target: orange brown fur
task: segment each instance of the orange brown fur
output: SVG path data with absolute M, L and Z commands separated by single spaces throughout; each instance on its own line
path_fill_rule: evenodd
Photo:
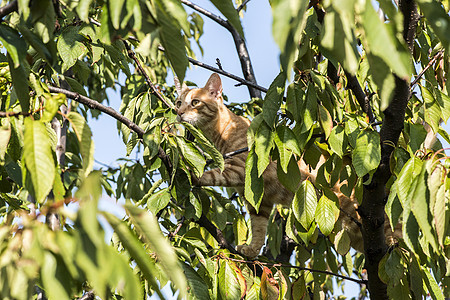
M 247 147 L 247 133 L 250 123 L 248 119 L 234 114 L 223 104 L 221 79 L 217 74 L 212 74 L 204 87 L 191 90 L 186 87 L 176 87 L 180 96 L 176 102 L 178 119 L 193 124 L 202 130 L 206 137 L 212 141 L 217 149 L 223 154 Z M 289 206 L 293 198 L 294 194 L 282 185 L 278 179 L 276 162 L 272 161 L 263 173 L 264 183 L 264 193 L 258 214 L 251 205 L 247 205 L 251 220 L 252 228 L 252 239 L 250 245 L 240 245 L 236 248 L 246 256 L 253 257 L 257 256 L 265 241 L 268 219 L 274 204 Z M 226 160 L 224 170 L 214 169 L 207 171 L 198 179 L 194 178 L 194 184 L 201 186 L 218 186 L 233 187 L 243 198 L 244 192 L 245 161 L 248 153 L 243 153 Z M 356 211 L 357 203 L 356 199 L 347 197 L 339 191 L 339 186 L 344 183 L 340 183 L 335 186 L 334 190 L 340 201 L 341 208 L 348 214 L 341 213 L 340 220 L 340 225 L 348 231 L 352 242 L 352 246 L 358 250 L 362 250 L 362 239 L 360 231 L 356 223 L 349 218 L 347 214 L 360 221 Z M 300 159 L 299 164 L 302 175 L 302 180 L 308 178 L 314 183 L 320 163 L 315 170 L 310 171 L 308 166 Z M 323 156 L 321 164 L 326 160 Z

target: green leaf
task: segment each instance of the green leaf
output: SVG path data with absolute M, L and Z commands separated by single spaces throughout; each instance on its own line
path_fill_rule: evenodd
M 443 8 L 440 2 L 429 0 L 418 0 L 417 2 L 419 6 L 421 11 L 425 16 L 434 33 L 437 35 L 441 42 L 448 51 L 450 50 L 450 18 L 447 11 Z
M 374 131 L 361 131 L 358 135 L 356 141 L 356 146 L 352 154 L 352 159 L 353 165 L 358 176 L 361 177 L 374 170 L 378 167 L 381 159 L 381 155 L 380 138 L 378 132 Z
M 303 124 L 302 133 L 308 131 L 312 126 L 316 120 L 317 118 L 318 107 L 317 96 L 314 85 L 310 83 L 309 82 L 306 96 L 306 100 L 303 118 Z
M 135 225 L 137 230 L 141 233 L 150 246 L 155 252 L 164 270 L 170 279 L 175 285 L 180 292 L 180 297 L 185 297 L 187 287 L 186 278 L 183 272 L 175 252 L 172 246 L 162 234 L 157 220 L 150 214 L 138 208 L 131 204 L 126 204 L 125 207 L 130 216 L 131 222 Z
M 63 71 L 67 70 L 71 67 L 76 63 L 77 59 L 83 57 L 87 52 L 87 48 L 82 42 L 84 38 L 79 33 L 79 26 L 70 26 L 63 30 L 63 31 L 59 37 L 57 43 L 57 48 L 60 56 L 63 62 Z
M 338 125 L 333 128 L 329 136 L 328 141 L 329 144 L 332 151 L 342 158 L 346 151 L 347 146 L 348 142 L 344 127 L 340 125 Z
M 344 256 L 347 254 L 350 249 L 350 238 L 346 229 L 341 229 L 336 235 L 334 244 L 335 244 L 336 251 L 341 255 Z
M 255 151 L 255 147 L 252 147 L 247 157 L 245 165 L 245 191 L 244 189 L 245 198 L 256 210 L 258 213 L 264 190 L 264 186 L 263 177 L 258 177 L 257 164 L 257 159 Z
M 183 263 L 182 265 L 184 272 L 185 275 L 187 279 L 187 283 L 189 287 L 188 291 L 189 295 L 190 296 L 194 299 L 203 300 L 203 299 L 207 300 L 211 298 L 208 291 L 208 287 L 205 282 L 200 276 L 190 265 Z
M 192 167 L 195 174 L 198 178 L 203 174 L 204 168 L 206 164 L 206 162 L 204 158 L 198 149 L 191 142 L 187 142 L 184 138 L 176 137 L 176 139 L 177 145 L 184 158 L 189 165 L 191 167 Z
M 316 210 L 317 202 L 317 198 L 316 191 L 313 185 L 309 180 L 304 180 L 296 193 L 292 203 L 292 210 L 296 218 L 303 227 L 308 230 L 314 218 Z
M 445 186 L 441 185 L 438 190 L 436 194 L 436 201 L 433 209 L 434 221 L 439 244 L 444 247 L 445 234 L 448 230 L 449 225 L 448 222 L 448 217 L 445 216 L 450 212 L 445 208 L 446 203 Z
M 23 65 L 19 65 L 16 69 L 13 65 L 10 55 L 8 55 L 8 61 L 10 66 L 10 70 L 13 83 L 13 87 L 16 94 L 19 100 L 22 111 L 27 112 L 30 110 L 29 87 L 28 80 L 29 70 Z
M 434 277 L 430 274 L 429 270 L 428 270 L 421 266 L 423 276 L 422 276 L 424 280 L 432 299 L 440 300 L 444 300 L 444 296 L 441 289 L 437 283 Z
M 180 1 L 176 0 L 158 0 L 158 3 L 163 7 L 167 14 L 171 16 L 173 19 L 177 21 L 177 22 L 183 30 L 189 37 L 190 33 L 190 25 L 189 23 L 187 14 L 182 5 Z
M 244 39 L 244 35 L 242 26 L 240 22 L 239 16 L 237 11 L 233 4 L 232 0 L 211 0 L 211 1 L 222 14 L 226 17 L 228 21 L 238 32 L 241 36 Z
M 390 68 L 398 76 L 402 78 L 410 78 L 411 65 L 409 56 L 409 52 L 406 46 L 397 39 L 393 32 L 389 28 L 390 24 L 383 23 L 380 19 L 371 2 L 369 0 L 366 4 L 363 16 L 363 25 L 365 33 L 365 38 L 362 43 L 366 42 L 365 47 L 366 51 L 375 56 L 379 56 Z
M 167 206 L 169 202 L 171 197 L 170 192 L 167 188 L 165 188 L 155 193 L 150 196 L 150 197 L 147 202 L 147 209 L 149 209 L 152 213 L 156 215 L 159 211 Z
M 285 174 L 287 172 L 287 168 L 293 153 L 297 155 L 297 156 L 301 156 L 301 151 L 296 137 L 293 131 L 287 126 L 282 125 L 277 127 L 277 130 L 274 139 L 276 145 L 278 150 L 279 155 L 279 159 L 278 163 L 282 168 Z
M 292 155 L 289 162 L 289 163 L 287 167 L 287 172 L 284 172 L 280 164 L 277 164 L 277 175 L 280 182 L 287 188 L 292 192 L 294 193 L 298 190 L 299 184 L 301 180 L 301 173 L 298 165 L 296 160 Z
M 70 112 L 68 115 L 68 119 L 70 122 L 76 135 L 80 145 L 80 153 L 83 159 L 82 166 L 81 174 L 83 177 L 88 175 L 92 171 L 94 162 L 94 153 L 95 151 L 94 146 L 94 142 L 92 138 L 92 133 L 85 119 L 79 114 L 75 112 Z
M 218 275 L 219 290 L 221 295 L 222 299 L 229 300 L 240 299 L 241 293 L 240 289 L 240 285 L 235 273 L 234 269 L 230 265 L 230 263 L 226 260 L 220 260 L 220 267 Z
M 321 127 L 325 134 L 325 138 L 328 139 L 331 133 L 333 126 L 333 121 L 331 116 L 327 109 L 324 106 L 320 105 L 319 106 L 319 119 Z
M 272 27 L 272 35 L 275 41 L 278 45 L 281 51 L 280 60 L 282 71 L 290 72 L 295 59 L 295 55 L 306 24 L 306 12 L 308 7 L 309 1 L 303 0 L 293 0 L 289 1 L 273 0 L 269 2 L 271 3 L 273 20 Z
M 78 15 L 82 21 L 87 22 L 89 21 L 89 10 L 90 6 L 93 1 L 94 0 L 80 0 L 77 6 L 76 5 L 76 10 L 78 14 Z
M 65 289 L 62 282 L 59 281 L 56 273 L 58 268 L 57 263 L 58 263 L 55 257 L 49 252 L 45 250 L 44 254 L 42 267 L 41 271 L 42 281 L 46 292 L 46 296 L 47 296 L 51 299 L 70 299 L 70 298 Z
M 218 165 L 218 166 L 222 171 L 224 168 L 224 160 L 223 156 L 215 147 L 203 134 L 201 131 L 189 123 L 183 122 L 183 125 L 193 134 L 196 139 L 196 140 L 202 147 L 212 158 Z
M 257 159 L 258 177 L 260 177 L 270 162 L 270 153 L 273 147 L 274 142 L 273 141 L 273 133 L 271 129 L 266 122 L 261 122 L 260 126 L 257 130 L 255 136 L 254 142 L 255 148 L 255 154 L 257 155 Z
M 338 218 L 339 214 L 339 208 L 337 204 L 326 196 L 322 195 L 317 205 L 315 213 L 315 219 L 322 233 L 327 236 L 332 232 L 335 223 Z
M 431 127 L 434 133 L 437 133 L 439 129 L 439 125 L 441 117 L 441 111 L 439 106 L 432 93 L 427 89 L 423 86 L 421 86 L 422 96 L 424 100 L 424 116 L 425 120 Z
M 415 217 L 417 222 L 423 233 L 425 238 L 431 245 L 436 252 L 439 252 L 438 247 L 432 226 L 432 218 L 430 213 L 429 204 L 429 197 L 427 197 L 426 174 L 426 169 L 424 166 L 420 175 L 416 177 L 415 183 L 413 187 L 414 191 L 411 198 L 411 210 Z
M 46 44 L 53 40 L 53 33 L 55 29 L 55 24 L 56 20 L 55 9 L 51 0 L 41 0 L 38 5 L 36 2 L 32 2 L 31 8 L 33 17 L 35 19 L 34 28 L 35 33 L 40 37 L 42 41 Z
M 391 228 L 395 228 L 395 227 L 398 222 L 399 218 L 402 214 L 403 209 L 401 204 L 397 195 L 397 187 L 398 181 L 395 181 L 391 188 L 389 195 L 388 200 L 385 207 L 385 211 L 389 219 L 390 224 Z
M 165 53 L 171 64 L 172 68 L 177 76 L 180 82 L 183 82 L 185 75 L 186 70 L 189 64 L 185 48 L 184 38 L 182 36 L 178 24 L 176 24 L 163 12 L 159 9 L 157 9 L 157 19 L 161 28 L 159 32 L 162 44 L 165 50 Z
M 326 8 L 326 13 L 324 18 L 323 35 L 320 40 L 321 42 L 322 50 L 327 58 L 330 56 L 340 63 L 346 71 L 353 75 L 355 75 L 358 68 L 359 56 L 357 48 L 357 44 L 358 42 L 354 30 L 355 26 L 354 5 L 355 1 L 343 1 L 338 4 L 336 3 L 330 2 L 330 6 Z
M 53 159 L 53 154 L 51 149 L 51 145 L 47 130 L 44 124 L 38 121 L 32 121 L 29 117 L 24 120 L 25 129 L 24 134 L 23 159 L 27 172 L 24 172 L 24 178 L 25 186 L 35 199 L 37 203 L 41 203 L 45 200 L 53 185 L 55 170 L 55 163 Z
M 286 78 L 286 73 L 282 71 L 278 75 L 271 84 L 268 90 L 264 99 L 263 106 L 263 115 L 264 119 L 268 125 L 272 128 L 274 128 L 276 123 L 278 110 L 280 109 L 281 101 L 282 103 L 285 88 Z
M 114 231 L 118 236 L 125 249 L 129 252 L 131 256 L 139 267 L 140 270 L 154 291 L 162 298 L 163 296 L 160 291 L 159 286 L 155 279 L 157 271 L 155 264 L 152 259 L 150 259 L 145 249 L 142 244 L 136 236 L 126 224 L 113 215 L 109 213 L 103 212 L 103 215 L 114 230 Z
M 18 68 L 21 64 L 26 55 L 28 47 L 26 43 L 20 36 L 18 32 L 14 29 L 10 27 L 0 23 L 0 38 L 1 44 L 5 47 L 7 52 L 10 56 L 14 64 L 9 64 L 15 68 Z
M 123 9 L 125 2 L 125 0 L 112 0 L 107 2 L 110 15 L 110 19 L 112 24 L 115 29 L 120 29 L 121 18 L 123 17 Z
M 390 254 L 387 260 L 386 259 L 385 269 L 386 273 L 389 277 L 390 279 L 389 283 L 394 285 L 399 284 L 400 280 L 404 275 L 404 268 L 401 257 L 401 253 L 399 253 L 399 249 L 394 249 Z
M 48 46 L 53 45 L 54 45 L 54 42 L 51 42 L 46 45 L 43 42 L 39 37 L 26 26 L 21 24 L 18 24 L 17 28 L 18 28 L 23 37 L 29 45 L 31 45 L 37 52 L 41 57 L 50 63 L 50 65 L 53 65 L 54 58 Z

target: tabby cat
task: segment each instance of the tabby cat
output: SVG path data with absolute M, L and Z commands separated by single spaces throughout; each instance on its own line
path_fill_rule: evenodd
M 184 83 L 182 87 L 176 80 L 177 91 L 179 96 L 176 102 L 178 120 L 187 122 L 201 129 L 206 137 L 212 141 L 217 149 L 223 154 L 247 147 L 247 133 L 250 123 L 248 119 L 234 114 L 224 105 L 222 95 L 222 84 L 219 75 L 214 72 L 203 88 L 189 89 Z M 246 256 L 251 257 L 257 256 L 265 242 L 268 219 L 274 204 L 281 204 L 288 207 L 293 199 L 294 194 L 282 185 L 278 179 L 276 161 L 272 161 L 263 173 L 264 183 L 264 193 L 258 214 L 251 205 L 247 205 L 247 209 L 250 215 L 252 231 L 252 239 L 249 245 L 237 245 L 237 250 Z M 207 171 L 199 178 L 193 178 L 194 184 L 198 186 L 214 186 L 233 187 L 242 198 L 244 194 L 244 184 L 246 152 L 225 160 L 225 169 L 221 172 L 218 168 Z M 341 182 L 334 187 L 334 191 L 339 198 L 341 207 L 341 213 L 338 226 L 345 228 L 348 232 L 354 248 L 362 252 L 362 237 L 356 221 L 359 217 L 356 212 L 357 203 L 353 197 L 349 198 L 340 192 L 339 187 L 345 182 Z M 314 183 L 319 166 L 327 159 L 323 156 L 315 170 L 311 170 L 301 159 L 299 165 L 303 181 L 307 178 Z M 388 224 L 386 230 L 388 242 L 392 243 L 393 234 Z

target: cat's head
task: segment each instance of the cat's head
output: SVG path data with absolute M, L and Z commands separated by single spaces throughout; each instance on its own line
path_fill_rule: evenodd
M 181 88 L 179 83 L 176 82 L 177 91 L 179 96 L 176 102 L 175 102 L 177 110 L 177 117 L 178 121 L 182 121 L 190 123 L 197 126 L 202 126 L 211 122 L 216 118 L 220 107 L 223 103 L 222 92 L 222 85 L 221 80 L 218 74 L 213 73 L 210 77 L 205 86 L 202 88 L 189 89 L 184 83 Z

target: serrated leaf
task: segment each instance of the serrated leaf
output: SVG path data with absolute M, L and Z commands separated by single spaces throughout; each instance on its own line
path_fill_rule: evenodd
M 299 184 L 301 180 L 301 173 L 298 165 L 296 159 L 292 156 L 287 167 L 287 172 L 284 172 L 279 163 L 277 166 L 277 175 L 280 182 L 287 188 L 292 192 L 294 193 L 298 190 Z
M 70 26 L 65 29 L 61 34 L 58 39 L 57 44 L 57 48 L 61 58 L 63 61 L 63 70 L 66 70 L 73 66 L 76 63 L 77 59 L 81 57 L 87 53 L 87 48 L 82 42 L 84 38 L 79 33 L 79 26 Z
M 89 10 L 90 4 L 94 1 L 92 0 L 80 0 L 77 6 L 76 5 L 76 10 L 78 14 L 78 15 L 82 21 L 87 22 L 89 21 Z
M 193 170 L 196 176 L 200 178 L 203 173 L 206 163 L 205 159 L 198 149 L 190 142 L 187 142 L 184 138 L 176 137 L 177 146 L 183 156 L 185 160 Z
M 277 114 L 282 102 L 285 88 L 286 78 L 286 73 L 281 71 L 271 84 L 264 98 L 263 107 L 263 116 L 265 121 L 271 128 L 275 128 L 275 123 L 277 119 Z
M 156 215 L 159 211 L 167 206 L 170 200 L 171 196 L 170 191 L 166 188 L 163 189 L 151 195 L 147 201 L 147 209 L 149 209 L 152 213 Z
M 186 278 L 179 263 L 177 256 L 172 246 L 162 234 L 158 223 L 154 216 L 138 208 L 131 204 L 126 204 L 125 207 L 130 216 L 131 222 L 135 225 L 137 230 L 141 233 L 152 249 L 156 254 L 164 271 L 180 292 L 180 297 L 185 297 L 187 287 Z
M 10 56 L 12 58 L 13 64 L 9 64 L 15 68 L 18 68 L 21 64 L 26 55 L 27 51 L 27 45 L 25 41 L 21 38 L 18 32 L 14 29 L 4 24 L 0 24 L 0 38 L 1 44 L 5 47 L 7 52 Z
M 309 180 L 304 180 L 295 195 L 292 204 L 292 210 L 296 218 L 303 227 L 308 230 L 314 218 L 316 210 L 317 202 L 317 198 L 316 191 L 313 185 Z
M 26 188 L 28 189 L 35 199 L 37 203 L 42 203 L 46 198 L 52 187 L 55 174 L 55 163 L 53 159 L 53 154 L 51 149 L 51 145 L 47 130 L 43 123 L 26 118 L 24 121 L 25 128 L 24 135 L 23 160 L 27 173 L 24 172 L 24 180 Z
M 252 148 L 247 157 L 245 165 L 245 191 L 244 189 L 245 198 L 256 210 L 258 213 L 264 191 L 264 184 L 263 177 L 258 177 L 257 164 L 257 159 L 254 146 Z
M 350 249 L 350 238 L 346 230 L 347 229 L 341 229 L 336 235 L 334 244 L 335 244 L 336 251 L 341 255 L 343 256 L 347 254 Z
M 187 281 L 189 287 L 188 292 L 190 297 L 201 300 L 203 299 L 207 300 L 211 298 L 208 291 L 208 287 L 204 281 L 199 275 L 191 266 L 184 263 L 182 265 Z
M 348 141 L 346 136 L 344 127 L 343 127 L 339 125 L 337 126 L 336 126 L 332 129 L 328 139 L 328 142 L 332 151 L 342 158 L 346 150 Z
M 242 26 L 239 17 L 238 13 L 231 0 L 211 0 L 211 1 L 216 7 L 227 19 L 230 24 L 238 31 L 242 38 L 244 38 L 244 35 Z
M 121 18 L 123 17 L 123 8 L 126 1 L 124 0 L 112 0 L 107 2 L 109 10 L 111 23 L 115 29 L 120 29 Z
M 270 153 L 274 144 L 273 139 L 273 133 L 269 126 L 268 126 L 266 122 L 261 122 L 260 126 L 256 132 L 254 140 L 255 149 L 255 153 L 257 156 L 257 160 L 258 176 L 261 176 L 270 162 Z
M 304 110 L 303 121 L 303 125 L 302 132 L 305 132 L 309 130 L 317 119 L 318 106 L 317 99 L 317 94 L 315 90 L 314 84 L 310 83 L 309 82 L 306 97 L 306 101 Z
M 81 171 L 81 176 L 86 176 L 92 171 L 94 163 L 94 153 L 95 151 L 94 146 L 94 142 L 92 138 L 92 133 L 85 119 L 79 114 L 75 112 L 70 112 L 67 117 L 71 124 L 79 142 L 80 146 L 80 153 L 83 159 L 82 164 L 83 167 Z
M 352 154 L 352 159 L 353 165 L 358 176 L 361 177 L 374 170 L 378 167 L 381 159 L 381 150 L 379 133 L 375 131 L 361 131 L 358 135 L 356 141 L 356 146 Z
M 231 300 L 240 299 L 241 291 L 240 284 L 236 276 L 236 273 L 227 260 L 220 260 L 220 267 L 218 275 L 219 289 L 220 294 L 223 299 L 227 300 Z
M 335 223 L 338 218 L 339 214 L 339 208 L 337 204 L 326 196 L 322 195 L 317 205 L 315 213 L 315 220 L 319 227 L 319 228 L 324 235 L 327 236 L 331 233 L 334 227 Z
M 447 51 L 450 50 L 450 18 L 448 14 L 448 7 L 447 11 L 443 8 L 440 2 L 429 0 L 418 0 L 417 2 L 420 8 L 421 12 L 426 16 L 427 22 L 431 27 L 433 31 L 439 38 L 442 44 L 446 47 Z
M 264 266 L 263 269 L 263 273 L 261 277 L 261 293 L 262 299 L 266 299 L 270 300 L 274 299 L 278 299 L 279 295 L 279 287 L 278 283 L 273 277 L 273 275 L 269 268 L 268 268 Z
M 423 96 L 424 102 L 424 116 L 425 120 L 431 127 L 434 133 L 438 133 L 439 125 L 441 117 L 441 111 L 439 106 L 433 95 L 428 89 L 423 86 L 421 86 L 422 98 Z
M 274 141 L 277 147 L 279 155 L 279 159 L 278 164 L 280 164 L 284 172 L 287 173 L 287 168 L 291 158 L 292 154 L 294 153 L 299 156 L 301 156 L 301 151 L 299 147 L 297 139 L 293 131 L 289 128 L 285 126 L 278 126 L 276 133 L 274 137 Z
M 158 8 L 157 10 L 157 19 L 161 28 L 159 32 L 162 44 L 165 50 L 165 53 L 171 64 L 172 68 L 177 76 L 180 82 L 183 82 L 185 75 L 186 70 L 189 64 L 185 48 L 184 40 L 181 34 L 179 26 L 175 23 Z
M 325 134 L 325 138 L 328 139 L 331 133 L 333 126 L 333 121 L 331 116 L 327 109 L 324 106 L 320 105 L 319 106 L 319 119 L 321 127 Z
M 403 209 L 397 195 L 397 187 L 398 181 L 395 181 L 391 188 L 387 202 L 385 208 L 386 216 L 387 214 L 390 224 L 391 228 L 395 228 L 398 222 L 399 218 L 402 214 Z
M 12 79 L 13 84 L 13 88 L 19 100 L 22 111 L 27 112 L 30 110 L 30 106 L 29 87 L 28 81 L 29 69 L 24 66 L 26 64 L 20 65 L 16 68 L 13 65 L 10 54 L 8 56 L 8 60 L 10 67 L 10 71 Z
M 401 253 L 399 253 L 399 249 L 394 249 L 390 254 L 387 259 L 384 267 L 387 275 L 388 275 L 390 279 L 390 283 L 395 285 L 399 283 L 404 274 L 404 268 L 401 259 Z
M 357 48 L 357 39 L 354 30 L 355 19 L 354 18 L 354 1 L 348 1 L 340 3 L 332 5 L 326 8 L 327 13 L 325 14 L 324 23 L 323 37 L 321 37 L 321 45 L 325 53 L 330 53 L 332 57 L 342 65 L 346 71 L 353 75 L 355 74 L 358 68 L 359 56 Z M 330 57 L 326 54 L 327 57 Z
M 187 35 L 190 35 L 190 23 L 189 25 L 188 17 L 186 12 L 181 4 L 181 2 L 177 0 L 158 0 L 158 1 L 162 6 L 167 13 L 169 15 L 175 20 L 177 21 L 180 26 Z
M 222 171 L 224 168 L 224 160 L 223 156 L 208 139 L 204 136 L 202 132 L 192 125 L 188 123 L 184 122 L 183 121 L 183 125 L 193 134 L 196 139 L 197 143 L 198 141 L 202 147 L 212 158 L 218 165 L 218 166 Z
M 432 226 L 432 220 L 429 208 L 429 197 L 426 196 L 427 191 L 426 180 L 426 169 L 424 166 L 421 173 L 417 177 L 415 181 L 414 190 L 412 194 L 411 201 L 411 210 L 415 217 L 417 222 L 423 233 L 428 243 L 430 243 L 434 250 L 438 253 L 438 248 L 436 240 Z
M 447 231 L 449 226 L 448 223 L 446 225 L 446 214 L 448 214 L 448 210 L 446 210 L 445 205 L 446 205 L 445 186 L 441 185 L 438 190 L 436 194 L 436 201 L 433 209 L 434 213 L 434 221 L 439 244 L 444 247 L 445 232 Z

